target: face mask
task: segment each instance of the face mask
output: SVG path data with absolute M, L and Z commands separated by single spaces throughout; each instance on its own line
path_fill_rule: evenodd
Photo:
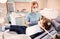
M 33 8 L 32 10 L 33 12 L 37 12 L 39 10 L 37 8 Z

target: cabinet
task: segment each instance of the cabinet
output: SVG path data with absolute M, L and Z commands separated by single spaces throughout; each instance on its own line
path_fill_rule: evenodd
M 5 16 L 7 14 L 7 10 L 6 3 L 2 4 L 4 3 L 0 3 L 0 15 L 1 13 Z

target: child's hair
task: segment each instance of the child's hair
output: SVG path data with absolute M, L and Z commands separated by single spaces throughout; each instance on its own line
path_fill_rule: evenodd
M 43 17 L 41 20 L 42 20 L 42 25 L 46 30 L 50 30 L 51 28 L 51 21 L 48 19 Z

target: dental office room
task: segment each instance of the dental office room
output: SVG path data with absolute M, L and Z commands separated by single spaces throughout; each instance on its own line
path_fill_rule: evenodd
M 0 0 L 0 39 L 60 39 L 60 0 Z

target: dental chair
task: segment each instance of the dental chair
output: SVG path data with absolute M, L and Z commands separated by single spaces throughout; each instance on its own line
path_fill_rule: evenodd
M 60 17 L 59 15 L 56 19 L 52 20 L 52 23 L 55 28 L 57 32 L 57 37 L 60 39 Z
M 4 39 L 32 39 L 30 37 L 25 34 L 17 34 L 16 32 L 12 31 L 10 31 L 9 29 L 5 31 L 4 34 Z M 24 17 L 20 17 L 15 14 L 11 14 L 10 17 L 11 21 L 11 25 L 16 25 L 21 26 L 25 26 L 25 18 Z M 14 11 L 13 13 L 15 13 Z M 17 29 L 18 29 L 18 28 L 17 27 Z
M 23 32 L 22 29 L 24 29 L 24 26 L 22 26 L 23 28 L 21 28 L 21 26 L 17 26 L 16 24 L 13 29 L 13 25 L 11 27 L 12 30 L 8 29 L 4 32 L 4 39 L 32 39 L 24 33 L 25 32 L 25 30 Z M 17 32 L 15 32 L 15 30 L 18 31 L 19 30 L 18 27 L 20 27 L 21 30 L 20 30 L 21 32 L 19 32 L 19 34 Z M 15 28 L 17 28 L 15 29 Z
M 28 27 L 26 30 L 26 34 L 32 38 L 30 39 L 52 39 L 52 38 L 46 31 L 39 29 L 41 28 L 37 26 L 39 25 L 34 25 L 36 26 Z M 53 37 L 54 35 L 54 39 L 55 39 L 55 36 L 57 32 L 56 31 L 54 28 L 52 28 L 48 31 Z

